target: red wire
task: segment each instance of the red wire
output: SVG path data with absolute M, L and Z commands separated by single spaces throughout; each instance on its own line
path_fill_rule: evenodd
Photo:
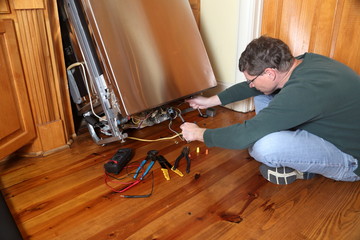
M 105 170 L 104 177 L 104 181 L 106 186 L 110 188 L 113 192 L 121 193 L 126 191 L 139 183 L 142 180 L 137 180 L 130 182 L 122 182 L 118 180 L 109 180 L 109 175 Z M 118 190 L 108 184 L 111 183 L 119 183 L 125 185 L 129 185 L 124 188 L 120 190 Z M 136 167 L 140 166 L 138 165 L 129 165 L 124 168 Z
M 114 182 L 112 181 L 108 181 L 108 177 L 106 173 L 105 172 L 105 176 L 104 181 L 106 185 L 107 186 L 114 192 L 121 193 L 126 191 L 132 187 L 138 184 L 141 180 L 137 180 L 132 182 L 124 183 L 121 184 L 128 184 L 128 186 L 120 190 L 118 190 L 109 185 L 109 182 Z

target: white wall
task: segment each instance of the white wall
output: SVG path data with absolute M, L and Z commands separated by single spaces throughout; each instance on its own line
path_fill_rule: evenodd
M 235 62 L 237 57 L 237 43 L 238 33 L 239 11 L 239 0 L 201 0 L 200 15 L 200 30 L 209 55 L 216 77 L 219 82 L 233 82 L 235 78 L 235 70 L 236 66 Z
M 238 69 L 238 60 L 240 55 L 243 51 L 248 43 L 254 38 L 260 36 L 260 30 L 262 6 L 263 0 L 201 0 L 200 21 L 200 29 L 219 87 L 214 91 L 220 91 L 234 84 L 245 80 L 244 76 Z M 229 105 L 228 107 L 238 111 L 246 112 L 253 109 L 253 101 L 243 101 L 243 102 Z

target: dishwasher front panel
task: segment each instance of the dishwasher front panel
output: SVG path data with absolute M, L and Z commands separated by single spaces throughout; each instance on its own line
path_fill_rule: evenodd
M 159 106 L 177 99 L 201 92 L 216 85 L 216 80 L 197 25 L 192 12 L 189 2 L 184 0 L 82 0 L 83 9 L 86 15 L 90 31 L 93 36 L 99 57 L 105 71 L 105 75 L 118 99 L 123 115 L 130 115 Z

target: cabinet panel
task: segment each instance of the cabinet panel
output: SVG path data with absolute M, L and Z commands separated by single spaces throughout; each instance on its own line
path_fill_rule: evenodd
M 319 0 L 295 0 L 291 1 L 283 0 L 264 0 L 264 6 L 262 24 L 262 34 L 279 38 L 288 43 L 295 56 L 307 52 L 313 52 L 328 56 L 346 64 L 359 73 L 360 73 L 360 53 L 359 49 L 360 33 L 360 0 L 329 0 L 325 1 Z
M 0 159 L 15 151 L 19 148 L 30 142 L 35 136 L 35 132 L 25 81 L 22 66 L 20 59 L 20 55 L 14 28 L 14 23 L 10 20 L 0 20 L 0 67 L 1 77 L 0 100 L 0 107 L 1 111 L 0 118 Z
M 340 61 L 346 64 L 355 70 L 360 75 L 360 18 L 360 0 L 353 0 L 351 1 L 344 1 L 338 14 L 338 28 L 336 36 L 334 40 L 331 56 Z
M 43 9 L 45 5 L 44 4 L 44 0 L 12 0 L 14 1 L 14 5 L 15 9 L 19 10 L 24 9 Z
M 10 8 L 8 0 L 0 0 L 0 13 L 10 13 Z

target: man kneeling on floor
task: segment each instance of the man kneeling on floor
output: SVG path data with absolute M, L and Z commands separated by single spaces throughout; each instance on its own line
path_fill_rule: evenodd
M 204 109 L 218 105 L 224 105 L 254 96 L 256 116 L 242 124 L 237 124 L 222 128 L 212 129 L 201 128 L 193 123 L 185 123 L 181 125 L 183 137 L 188 141 L 203 141 L 209 147 L 214 146 L 231 149 L 243 149 L 248 148 L 251 156 L 261 163 L 260 170 L 263 177 L 274 184 L 289 184 L 298 179 L 311 179 L 316 173 L 328 178 L 341 181 L 360 181 L 360 170 L 357 163 L 360 158 L 360 78 L 358 74 L 343 64 L 330 58 L 313 53 L 307 53 L 294 57 L 286 44 L 278 39 L 263 36 L 252 41 L 241 55 L 239 62 L 239 68 L 248 81 L 239 83 L 212 97 L 206 97 L 200 96 L 187 100 L 190 106 L 195 109 Z

